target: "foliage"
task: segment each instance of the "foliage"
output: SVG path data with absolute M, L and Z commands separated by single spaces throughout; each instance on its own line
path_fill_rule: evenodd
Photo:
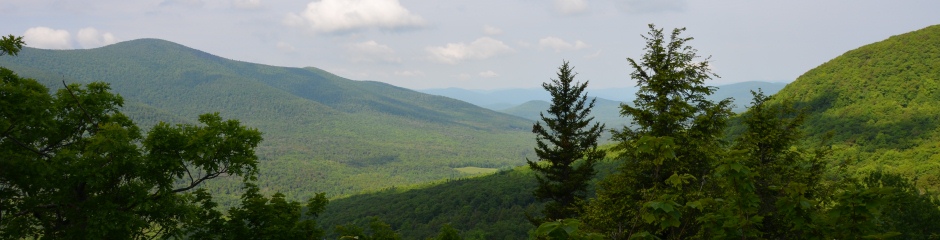
M 337 226 L 335 231 L 340 235 L 339 239 L 351 239 L 374 240 L 398 240 L 402 239 L 399 234 L 392 229 L 391 226 L 376 217 L 371 217 L 369 220 L 369 229 L 367 232 L 360 227 L 352 224 Z
M 535 172 L 539 187 L 533 192 L 536 198 L 543 201 L 549 200 L 543 211 L 545 219 L 540 221 L 548 221 L 575 217 L 580 208 L 579 204 L 584 200 L 588 184 L 595 174 L 594 166 L 596 162 L 604 157 L 605 153 L 597 149 L 597 140 L 605 126 L 595 122 L 592 126 L 593 117 L 589 116 L 594 105 L 594 100 L 588 101 L 584 91 L 588 83 L 574 82 L 575 75 L 567 61 L 558 68 L 557 79 L 552 79 L 552 83 L 543 83 L 542 87 L 552 95 L 552 103 L 547 111 L 550 117 L 540 114 L 542 122 L 536 122 L 531 129 L 536 135 L 537 146 L 535 151 L 539 161 L 527 160 L 529 168 Z
M 21 49 L 22 49 L 25 44 L 21 37 L 19 37 L 12 35 L 4 36 L 0 39 L 0 56 L 6 55 L 8 54 L 12 56 L 16 56 Z
M 561 219 L 554 221 L 546 222 L 540 225 L 535 231 L 534 239 L 559 240 L 598 240 L 605 239 L 603 235 L 595 233 L 587 233 L 579 230 L 582 224 L 578 219 Z
M 315 219 L 324 209 L 328 201 L 322 193 L 313 198 L 309 199 L 304 207 L 298 202 L 285 200 L 285 196 L 277 192 L 269 199 L 260 194 L 258 187 L 246 182 L 246 191 L 242 196 L 242 201 L 240 205 L 229 209 L 227 217 L 222 218 L 222 213 L 216 210 L 217 203 L 212 202 L 211 197 L 205 190 L 201 189 L 195 193 L 196 198 L 191 201 L 203 207 L 197 212 L 196 220 L 186 224 L 188 238 L 195 239 L 322 239 L 324 231 L 318 228 Z M 302 208 L 306 208 L 306 214 L 302 214 Z
M 661 29 L 650 26 L 645 53 L 639 63 L 630 57 L 629 62 L 634 71 L 630 76 L 637 81 L 640 88 L 633 106 L 622 105 L 621 114 L 632 118 L 635 129 L 625 128 L 614 132 L 614 139 L 619 142 L 615 149 L 621 152 L 622 165 L 619 172 L 600 183 L 597 198 L 592 201 L 585 214 L 585 221 L 597 230 L 616 238 L 626 238 L 636 234 L 654 235 L 666 239 L 688 238 L 697 224 L 694 220 L 699 215 L 695 209 L 684 207 L 687 203 L 704 196 L 712 165 L 724 154 L 721 138 L 726 120 L 730 114 L 728 99 L 715 103 L 704 98 L 714 92 L 714 88 L 704 86 L 704 81 L 716 76 L 710 72 L 708 59 L 698 61 L 697 51 L 686 44 L 692 37 L 679 37 L 684 29 L 674 29 L 667 44 Z
M 441 228 L 440 233 L 432 240 L 463 240 L 464 238 L 460 236 L 460 235 L 459 231 L 451 226 L 451 224 L 444 224 Z
M 697 220 L 702 224 L 702 235 L 713 238 L 751 238 L 760 237 L 774 239 L 796 238 L 815 234 L 804 225 L 799 225 L 811 220 L 813 214 L 819 211 L 820 207 L 812 202 L 819 202 L 822 190 L 821 179 L 825 164 L 822 159 L 826 156 L 825 148 L 801 150 L 795 146 L 801 138 L 800 126 L 806 116 L 788 104 L 767 104 L 771 98 L 759 91 L 753 93 L 752 107 L 740 117 L 744 132 L 738 135 L 729 155 L 718 162 L 715 168 L 713 177 L 719 190 L 713 195 L 692 203 L 695 207 L 707 212 Z

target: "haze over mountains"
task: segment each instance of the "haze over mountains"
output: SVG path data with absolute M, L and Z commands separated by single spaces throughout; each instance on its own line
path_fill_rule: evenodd
M 548 102 L 552 98 L 544 89 L 540 88 L 489 90 L 478 90 L 458 88 L 443 88 L 439 89 L 424 89 L 416 91 L 453 98 L 497 111 L 517 107 L 522 104 L 532 101 L 539 101 Z M 730 97 L 735 99 L 736 110 L 744 110 L 749 103 L 751 90 L 762 89 L 764 93 L 769 94 L 775 93 L 784 87 L 787 83 L 775 82 L 750 81 L 716 86 L 717 90 L 710 99 L 722 99 Z M 587 89 L 589 97 L 595 97 L 599 99 L 629 103 L 633 101 L 637 89 L 635 87 L 623 88 Z
M 140 39 L 89 50 L 54 50 L 24 49 L 17 58 L 0 58 L 0 64 L 26 77 L 34 78 L 53 89 L 60 88 L 62 83 L 102 81 L 110 83 L 114 91 L 125 98 L 124 112 L 146 129 L 159 121 L 174 123 L 194 123 L 200 113 L 219 112 L 225 118 L 239 119 L 246 126 L 257 128 L 264 133 L 264 140 L 259 148 L 261 174 L 259 185 L 269 190 L 279 190 L 299 199 L 305 198 L 316 192 L 326 191 L 331 195 L 353 194 L 366 190 L 420 183 L 464 175 L 454 169 L 462 167 L 505 168 L 521 165 L 532 151 L 531 122 L 525 119 L 493 111 L 449 98 L 425 94 L 379 82 L 348 80 L 315 68 L 295 68 L 277 67 L 229 60 L 167 41 L 154 39 Z M 208 186 L 223 192 L 240 189 L 235 181 L 218 181 Z

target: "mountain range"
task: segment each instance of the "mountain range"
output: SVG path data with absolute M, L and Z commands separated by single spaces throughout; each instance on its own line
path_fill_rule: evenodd
M 534 101 L 550 102 L 551 96 L 542 88 L 487 90 L 480 90 L 456 88 L 441 88 L 439 89 L 423 89 L 417 91 L 434 95 L 449 97 L 494 110 L 501 111 L 519 107 L 524 104 L 529 104 Z M 743 111 L 750 103 L 751 96 L 749 92 L 761 89 L 766 95 L 775 93 L 784 87 L 787 83 L 774 82 L 748 81 L 721 85 L 717 85 L 715 93 L 710 96 L 710 100 L 733 98 L 736 112 Z M 587 89 L 587 94 L 592 98 L 597 98 L 601 101 L 610 101 L 630 103 L 634 100 L 637 88 L 631 87 L 629 88 L 619 88 Z
M 264 140 L 257 150 L 261 158 L 259 184 L 266 191 L 280 191 L 293 198 L 304 199 L 318 192 L 326 192 L 332 196 L 352 194 L 370 190 L 421 183 L 466 175 L 454 168 L 471 167 L 498 169 L 522 165 L 532 152 L 531 121 L 449 98 L 425 94 L 379 82 L 349 80 L 316 68 L 298 68 L 278 67 L 230 60 L 164 40 L 139 39 L 88 50 L 46 50 L 26 48 L 16 57 L 0 58 L 0 65 L 11 69 L 24 77 L 34 78 L 52 89 L 60 88 L 63 83 L 106 82 L 126 100 L 122 110 L 145 129 L 161 121 L 172 123 L 194 123 L 200 113 L 218 112 L 225 118 L 236 119 L 263 132 Z M 224 203 L 226 193 L 235 192 L 241 187 L 235 179 L 211 182 L 207 187 L 220 194 Z

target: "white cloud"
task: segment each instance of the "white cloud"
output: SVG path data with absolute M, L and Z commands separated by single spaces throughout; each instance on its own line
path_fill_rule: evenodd
M 395 56 L 395 52 L 392 48 L 386 45 L 378 43 L 375 40 L 365 41 L 366 42 L 348 44 L 345 46 L 350 55 L 349 56 L 350 60 L 354 62 L 380 62 L 397 63 L 401 62 L 401 58 Z
M 499 76 L 500 75 L 491 70 L 486 70 L 488 71 L 480 72 L 478 75 L 485 78 L 490 78 Z
M 300 14 L 290 13 L 284 22 L 290 25 L 304 26 L 318 32 L 332 33 L 354 31 L 366 29 L 397 29 L 419 27 L 425 25 L 425 20 L 419 16 L 413 14 L 401 5 L 398 0 L 323 0 L 309 3 L 304 11 Z
M 262 5 L 261 4 L 260 0 L 233 0 L 233 4 L 236 8 L 245 9 L 254 9 L 258 8 Z
M 69 32 L 65 30 L 58 30 L 45 27 L 35 27 L 27 30 L 23 35 L 23 39 L 27 46 L 36 48 L 53 49 L 72 49 L 71 36 Z
M 485 25 L 483 28 L 483 30 L 484 34 L 489 35 L 497 35 L 502 33 L 503 31 L 500 29 L 489 25 Z
M 674 11 L 682 11 L 687 6 L 687 0 L 617 0 L 617 4 L 621 10 L 632 13 L 650 13 Z
M 80 46 L 84 48 L 92 48 L 99 47 L 116 43 L 117 41 L 113 34 L 109 32 L 99 32 L 97 29 L 89 27 L 90 28 L 84 28 L 79 30 L 77 34 L 77 40 Z
M 588 7 L 587 0 L 555 0 L 554 3 L 555 9 L 560 13 L 566 15 L 572 15 L 582 13 L 586 11 Z
M 578 40 L 573 43 L 570 43 L 562 39 L 555 37 L 546 37 L 541 39 L 540 39 L 538 44 L 541 49 L 547 48 L 552 49 L 556 52 L 566 51 L 573 50 L 578 50 L 583 49 L 588 47 L 588 45 L 582 41 Z
M 412 70 L 408 70 L 404 71 L 395 71 L 394 74 L 398 76 L 411 77 L 419 76 L 423 76 L 425 74 L 421 71 L 416 70 L 410 71 Z
M 441 47 L 429 47 L 425 49 L 431 54 L 431 59 L 442 63 L 455 64 L 461 61 L 475 59 L 484 59 L 514 51 L 509 46 L 498 40 L 487 37 L 482 37 L 468 44 L 464 43 L 449 43 L 445 46 Z

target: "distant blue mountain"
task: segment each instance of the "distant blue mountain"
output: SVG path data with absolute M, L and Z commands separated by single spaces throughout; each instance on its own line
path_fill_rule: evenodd
M 508 112 L 518 112 L 520 105 L 532 101 L 542 101 L 547 102 L 551 100 L 550 95 L 542 88 L 518 89 L 490 90 L 473 90 L 457 88 L 445 88 L 443 89 L 435 89 L 417 90 L 420 92 L 448 97 L 490 109 L 500 111 L 514 109 Z M 744 111 L 751 101 L 750 91 L 760 89 L 766 94 L 774 94 L 784 87 L 787 83 L 777 83 L 757 81 L 750 81 L 717 86 L 718 90 L 709 98 L 713 100 L 729 98 L 734 98 L 734 112 Z M 630 87 L 628 88 L 588 89 L 588 95 L 602 99 L 628 103 L 633 101 L 637 88 Z M 532 117 L 531 113 L 516 115 L 523 117 Z M 531 108 L 532 104 L 523 107 L 523 109 Z

